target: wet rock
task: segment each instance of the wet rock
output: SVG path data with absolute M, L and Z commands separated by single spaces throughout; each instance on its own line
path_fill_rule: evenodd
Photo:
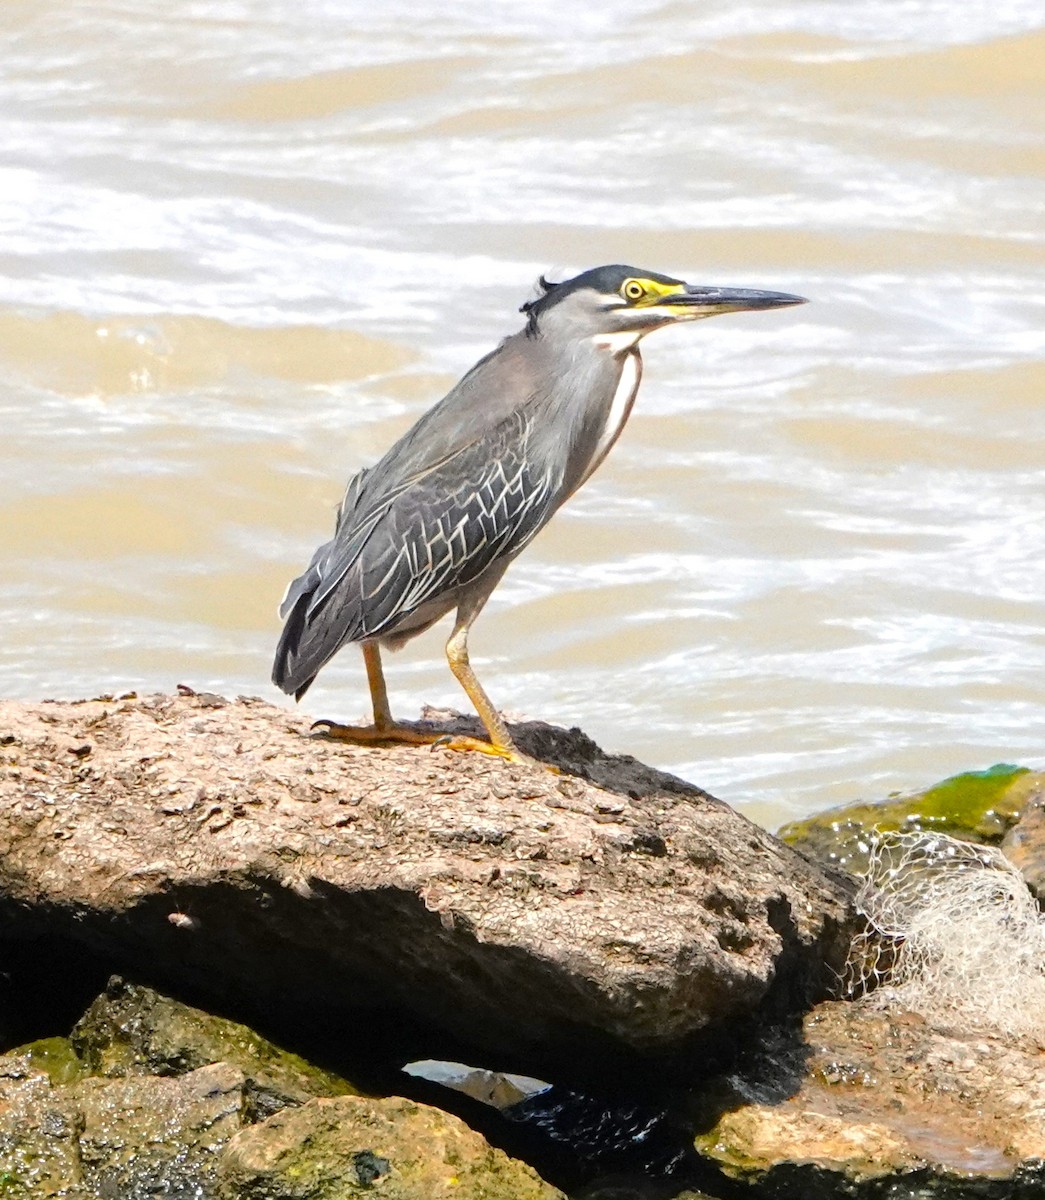
M 60 1037 L 50 1037 L 19 1047 L 0 1057 L 0 1079 L 24 1079 L 34 1075 L 45 1075 L 51 1084 L 57 1086 L 78 1082 L 86 1073 L 85 1067 L 68 1038 Z
M 1009 764 L 998 764 L 986 770 L 960 774 L 943 781 L 925 791 L 874 802 L 861 802 L 831 809 L 804 820 L 785 824 L 777 833 L 786 842 L 823 861 L 857 876 L 863 874 L 867 867 L 870 836 L 875 829 L 884 832 L 934 832 L 977 843 L 998 845 L 1033 795 L 1040 795 L 1045 784 L 1045 774 Z
M 54 1088 L 46 1074 L 28 1068 L 24 1061 L 21 1070 L 9 1056 L 0 1060 L 0 1195 L 6 1200 L 19 1200 L 70 1194 L 81 1182 L 78 1130 L 80 1121 L 79 1107 L 62 1090 Z
M 1045 903 L 1045 773 L 1036 773 L 1034 787 L 1020 813 L 1016 823 L 1006 834 L 1001 843 L 1001 851 L 1018 868 L 1040 904 Z
M 799 1006 L 830 990 L 845 958 L 853 916 L 849 888 L 707 794 L 672 777 L 603 753 L 582 734 L 534 724 L 515 728 L 522 747 L 579 774 L 555 775 L 544 769 L 430 748 L 359 748 L 307 736 L 306 721 L 261 702 L 178 695 L 68 703 L 0 704 L 0 921 L 7 939 L 59 934 L 104 954 L 119 970 L 250 1012 L 277 1012 L 288 1027 L 309 1021 L 318 1007 L 348 1023 L 354 1012 L 379 1010 L 471 1046 L 497 1050 L 499 1062 L 536 1077 L 567 1064 L 578 1071 L 613 1069 L 623 1053 L 646 1053 L 672 1065 L 701 1032 L 719 1037 L 753 1014 Z
M 83 1187 L 92 1195 L 134 1200 L 157 1196 L 212 1196 L 219 1152 L 242 1125 L 241 1107 L 245 1080 L 241 1071 L 228 1064 L 215 1064 L 172 1078 L 146 1076 L 116 1080 L 88 1079 L 72 1090 L 83 1123 L 78 1138 Z
M 78 1024 L 71 1039 L 51 1038 L 22 1047 L 0 1058 L 0 1196 L 7 1200 L 59 1197 L 66 1200 L 139 1200 L 159 1196 L 196 1200 L 261 1197 L 277 1200 L 340 1198 L 376 1189 L 387 1198 L 453 1196 L 511 1200 L 561 1200 L 561 1193 L 543 1182 L 532 1169 L 494 1149 L 455 1117 L 403 1100 L 372 1100 L 346 1095 L 346 1083 L 278 1049 L 245 1028 L 116 979 Z M 341 1099 L 358 1100 L 358 1104 L 338 1107 Z
M 226 1062 L 238 1068 L 249 1082 L 254 1096 L 266 1095 L 270 1104 L 300 1103 L 315 1096 L 333 1096 L 357 1091 L 345 1080 L 279 1048 L 242 1024 L 214 1016 L 148 989 L 114 977 L 103 995 L 98 997 L 72 1031 L 70 1042 L 86 1072 L 95 1076 L 119 1077 L 131 1075 L 180 1075 L 212 1063 Z
M 240 1127 L 244 1077 L 236 1068 L 223 1064 L 205 1067 L 178 1078 L 142 1077 L 124 1080 L 87 1079 L 55 1087 L 44 1073 L 31 1073 L 20 1079 L 0 1079 L 0 1195 L 16 1200 L 50 1196 L 136 1200 L 157 1195 L 206 1196 L 213 1193 L 217 1153 Z
M 1045 1061 L 1040 1047 L 934 1028 L 912 1013 L 879 1013 L 863 1003 L 827 1002 L 806 1015 L 800 1038 L 770 1046 L 746 1072 L 732 1077 L 717 1101 L 717 1116 L 696 1139 L 696 1148 L 735 1180 L 751 1186 L 754 1196 L 771 1200 L 801 1196 L 805 1200 L 878 1200 L 883 1197 L 939 1197 L 1025 1200 L 1045 1194 Z
M 335 1095 L 351 1090 L 347 1083 L 281 1050 L 241 1025 L 215 1017 L 116 978 L 77 1024 L 71 1038 L 50 1037 L 16 1049 L 0 1058 L 0 1195 L 132 1199 L 157 1195 L 205 1197 L 213 1195 L 217 1155 L 241 1125 L 316 1095 Z
M 464 1200 L 563 1200 L 563 1194 L 540 1179 L 530 1167 L 511 1159 L 488 1144 L 460 1120 L 442 1111 L 401 1099 L 376 1100 L 359 1097 L 314 1100 L 299 1108 L 286 1110 L 234 1136 L 221 1160 L 219 1196 L 226 1200 L 338 1200 L 372 1191 L 386 1200 L 428 1200 L 446 1194 Z

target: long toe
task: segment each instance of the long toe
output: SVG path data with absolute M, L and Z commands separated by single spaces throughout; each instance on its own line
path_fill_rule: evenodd
M 432 742 L 433 748 L 442 747 L 457 751 L 476 752 L 501 758 L 507 761 L 535 766 L 546 766 L 534 759 L 521 753 L 514 745 L 500 746 L 484 740 L 466 735 L 445 734 L 435 738 Z
M 554 770 L 549 766 L 521 753 L 514 745 L 498 746 L 489 741 L 465 735 L 418 729 L 408 725 L 374 726 L 361 726 L 345 725 L 327 720 L 318 720 L 311 726 L 311 731 L 325 737 L 351 744 L 372 746 L 402 744 L 428 746 L 432 748 L 446 748 L 454 751 L 480 753 L 512 762 Z
M 398 744 L 431 745 L 440 735 L 402 725 L 362 726 L 346 725 L 322 719 L 313 723 L 310 732 L 317 733 L 332 739 L 358 745 L 387 745 Z

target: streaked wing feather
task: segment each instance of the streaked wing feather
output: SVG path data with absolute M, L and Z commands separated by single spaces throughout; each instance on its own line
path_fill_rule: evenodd
M 373 637 L 390 630 L 399 620 L 435 597 L 471 583 L 501 557 L 519 552 L 550 517 L 558 480 L 528 460 L 526 418 L 518 414 L 498 428 L 496 439 L 472 442 L 381 498 L 364 497 L 361 510 L 350 526 L 341 528 L 325 562 L 318 565 L 323 580 L 309 607 L 310 620 L 325 603 L 338 611 L 326 613 L 325 620 L 344 621 L 347 641 Z
M 298 602 L 310 593 L 320 584 L 322 577 L 318 566 L 331 547 L 332 541 L 322 545 L 317 549 L 304 572 L 289 583 L 279 605 L 278 614 L 281 620 L 285 620 Z
M 285 620 L 298 601 L 313 592 L 322 585 L 327 586 L 329 582 L 326 561 L 333 552 L 337 542 L 337 534 L 346 515 L 351 513 L 357 505 L 365 481 L 370 472 L 370 468 L 363 468 L 348 481 L 345 493 L 338 507 L 335 522 L 335 537 L 317 548 L 304 572 L 289 583 L 279 606 L 279 618 Z
M 434 472 L 398 498 L 366 552 L 361 584 L 365 636 L 375 636 L 389 629 L 402 617 L 440 595 L 471 584 L 503 556 L 517 554 L 542 527 L 550 513 L 554 482 L 521 459 L 504 456 L 484 464 L 484 474 L 471 476 L 476 482 L 451 491 L 444 473 Z
M 300 698 L 322 666 L 345 644 L 396 633 L 417 610 L 439 599 L 474 582 L 499 561 L 517 554 L 550 518 L 561 498 L 564 464 L 559 455 L 542 455 L 540 466 L 529 457 L 530 418 L 525 410 L 514 410 L 494 422 L 475 426 L 471 437 L 451 445 L 445 437 L 432 456 L 414 455 L 414 470 L 401 470 L 409 456 L 400 448 L 351 482 L 339 511 L 335 537 L 317 551 L 305 573 L 291 584 L 281 610 L 287 616 L 273 668 L 273 682 Z

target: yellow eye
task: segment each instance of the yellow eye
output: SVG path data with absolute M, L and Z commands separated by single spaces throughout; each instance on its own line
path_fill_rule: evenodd
M 627 300 L 632 301 L 636 301 L 642 298 L 645 294 L 645 287 L 637 280 L 632 279 L 625 281 L 621 289 L 621 294 Z

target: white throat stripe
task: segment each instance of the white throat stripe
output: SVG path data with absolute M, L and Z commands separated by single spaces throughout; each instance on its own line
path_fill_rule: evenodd
M 620 353 L 634 347 L 641 336 L 641 332 L 637 331 L 620 331 L 622 332 L 594 335 L 591 340 L 594 345 L 603 348 L 608 349 L 614 353 Z

